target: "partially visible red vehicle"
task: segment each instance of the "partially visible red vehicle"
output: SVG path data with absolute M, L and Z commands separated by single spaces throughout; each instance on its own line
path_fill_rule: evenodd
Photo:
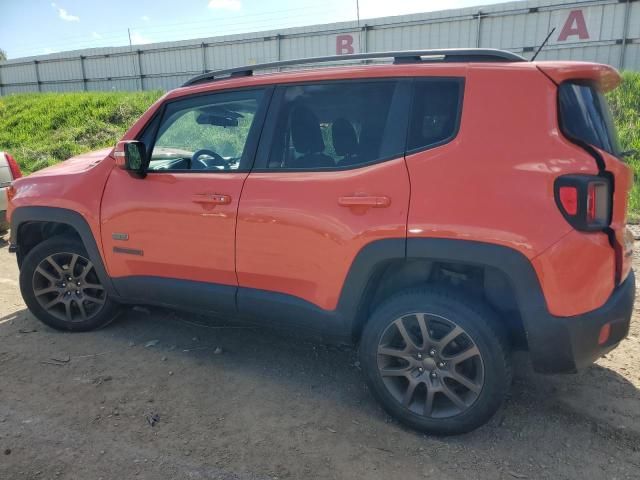
M 371 391 L 390 414 L 416 429 L 441 434 L 464 433 L 486 422 L 501 404 L 510 385 L 512 349 L 527 349 L 538 372 L 575 372 L 616 346 L 628 332 L 635 291 L 625 219 L 632 172 L 622 161 L 603 93 L 617 86 L 621 78 L 611 66 L 575 62 L 528 62 L 511 52 L 472 49 L 354 55 L 327 59 L 331 61 L 394 58 L 394 65 L 362 65 L 255 75 L 256 66 L 204 74 L 159 99 L 114 148 L 74 158 L 16 181 L 10 196 L 11 249 L 17 253 L 23 298 L 34 315 L 54 328 L 78 331 L 101 327 L 113 319 L 120 304 L 145 303 L 232 315 L 275 326 L 298 326 L 334 341 L 359 344 L 362 367 Z M 292 66 L 287 61 L 267 68 Z
M 22 173 L 19 166 L 13 157 L 7 152 L 0 151 L 0 234 L 5 234 L 9 228 L 9 224 L 7 220 L 7 189 L 11 184 L 13 180 L 21 177 Z

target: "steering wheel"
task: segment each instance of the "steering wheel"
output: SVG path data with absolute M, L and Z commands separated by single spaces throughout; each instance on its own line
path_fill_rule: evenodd
M 207 149 L 200 149 L 193 153 L 191 160 L 191 169 L 206 169 L 214 167 L 228 167 L 228 162 L 224 158 L 215 152 L 211 150 Z M 199 158 L 204 155 L 211 157 L 211 159 L 205 160 Z

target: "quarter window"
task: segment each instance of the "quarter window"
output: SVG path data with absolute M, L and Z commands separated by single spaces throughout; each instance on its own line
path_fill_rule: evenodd
M 559 101 L 560 119 L 564 132 L 570 137 L 597 147 L 614 155 L 620 155 L 620 149 L 617 134 L 606 99 L 592 84 L 567 82 L 560 85 L 559 90 Z
M 267 166 L 271 169 L 319 170 L 331 168 L 348 168 L 402 155 L 404 142 L 403 122 L 395 118 L 393 107 L 398 81 L 370 81 L 366 82 L 341 82 L 283 87 L 279 92 L 281 100 L 276 120 L 275 133 Z
M 417 79 L 414 84 L 412 108 L 407 144 L 407 151 L 417 150 L 440 145 L 449 141 L 456 135 L 459 126 L 460 118 L 463 83 L 461 79 L 432 79 Z
M 196 97 L 171 103 L 167 106 L 157 133 L 149 163 L 148 170 L 153 171 L 230 171 L 244 170 L 250 167 L 251 159 L 245 150 L 248 137 L 263 96 L 263 91 L 237 91 Z

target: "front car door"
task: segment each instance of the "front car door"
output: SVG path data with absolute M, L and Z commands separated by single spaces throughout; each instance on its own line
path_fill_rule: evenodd
M 404 151 L 409 100 L 410 80 L 378 79 L 310 83 L 277 87 L 275 92 L 254 169 L 246 180 L 239 209 L 237 235 L 238 309 L 245 314 L 258 313 L 272 323 L 296 323 L 318 330 L 341 328 L 341 320 L 331 314 L 337 307 L 345 279 L 355 258 L 365 247 L 379 239 L 396 239 L 392 244 L 400 257 L 404 255 L 410 186 L 404 158 Z M 335 319 L 338 325 L 318 325 Z
M 237 284 L 235 269 L 235 243 L 236 215 L 243 184 L 252 165 L 259 134 L 271 91 L 267 89 L 252 89 L 192 96 L 168 102 L 142 133 L 141 137 L 150 152 L 147 177 L 139 178 L 126 171 L 117 168 L 112 171 L 104 192 L 101 217 L 101 233 L 107 268 L 119 293 L 129 299 L 158 304 L 176 305 L 224 312 L 235 310 L 235 295 Z

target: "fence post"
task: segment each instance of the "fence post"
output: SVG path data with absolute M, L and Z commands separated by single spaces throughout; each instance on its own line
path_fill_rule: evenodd
M 139 49 L 136 50 L 139 81 L 140 91 L 144 90 L 143 89 L 143 77 L 141 59 L 141 55 L 142 51 Z
M 38 64 L 40 63 L 36 60 L 34 60 L 35 75 L 37 84 L 37 88 L 38 92 L 41 92 L 41 85 L 39 71 Z
M 626 48 L 628 40 L 628 35 L 630 12 L 630 6 L 631 0 L 625 0 L 625 10 L 624 17 L 623 32 L 621 44 L 621 51 L 619 61 L 619 69 L 624 69 L 624 65 L 626 52 Z
M 362 28 L 363 33 L 362 37 L 363 41 L 363 46 L 362 44 L 360 48 L 361 52 L 366 53 L 368 52 L 368 35 L 369 27 L 366 23 Z
M 281 61 L 281 41 L 282 35 L 278 33 L 275 37 L 276 41 L 277 59 L 277 61 Z M 279 66 L 277 69 L 278 72 L 282 70 Z
M 206 73 L 207 72 L 206 59 L 206 52 L 207 44 L 203 42 L 201 43 L 202 57 L 202 73 Z
M 83 91 L 87 92 L 87 80 L 85 70 L 85 63 L 84 65 L 85 56 L 82 55 L 78 58 L 80 58 L 81 71 L 82 77 L 83 87 Z
M 481 38 L 481 23 L 483 16 L 482 10 L 478 10 L 478 12 L 475 16 L 477 19 L 476 43 L 477 48 L 481 47 L 480 46 Z
M 3 88 L 2 75 L 2 71 L 3 65 L 0 65 L 0 97 L 3 96 Z

